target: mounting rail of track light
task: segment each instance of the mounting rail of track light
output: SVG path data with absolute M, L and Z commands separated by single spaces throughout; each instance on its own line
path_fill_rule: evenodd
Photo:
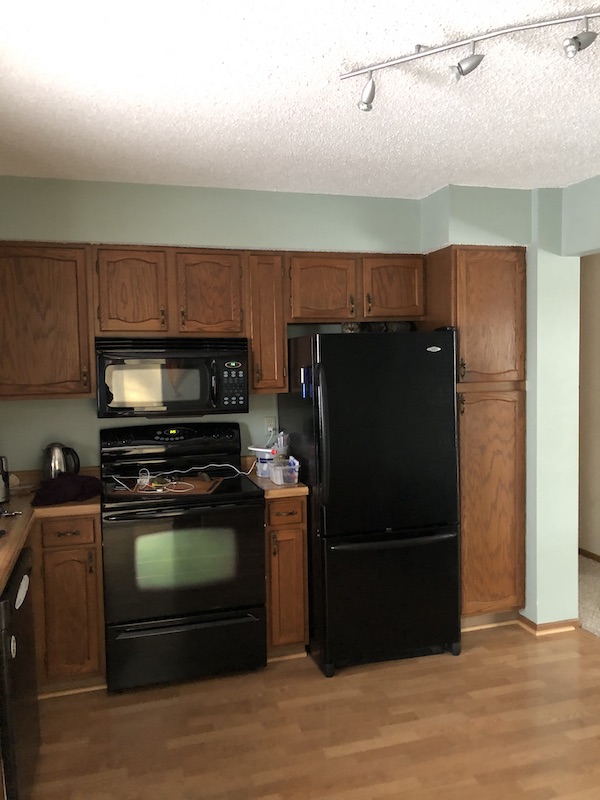
M 373 72 L 453 49 L 470 46 L 471 50 L 469 55 L 450 67 L 451 72 L 457 81 L 477 68 L 483 59 L 485 54 L 476 53 L 476 44 L 482 41 L 521 31 L 544 28 L 559 25 L 573 24 L 581 21 L 585 29 L 563 40 L 562 44 L 565 55 L 572 59 L 578 52 L 590 46 L 595 40 L 598 34 L 589 30 L 589 19 L 600 18 L 600 11 L 520 25 L 496 30 L 432 48 L 426 48 L 421 45 L 417 45 L 414 53 L 388 61 L 363 67 L 340 75 L 341 80 L 367 74 L 367 81 L 361 93 L 358 108 L 364 112 L 372 109 L 376 88 Z

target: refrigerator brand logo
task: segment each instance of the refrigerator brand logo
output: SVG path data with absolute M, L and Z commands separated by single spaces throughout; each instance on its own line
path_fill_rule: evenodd
M 441 351 L 441 348 L 438 346 L 431 346 L 427 348 L 428 353 L 429 352 L 436 353 Z

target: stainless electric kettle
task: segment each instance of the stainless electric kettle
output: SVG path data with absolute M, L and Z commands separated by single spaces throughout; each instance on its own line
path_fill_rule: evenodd
M 75 450 L 58 442 L 54 442 L 47 445 L 44 449 L 42 463 L 42 479 L 48 479 L 53 478 L 62 473 L 78 473 L 80 468 L 80 460 Z

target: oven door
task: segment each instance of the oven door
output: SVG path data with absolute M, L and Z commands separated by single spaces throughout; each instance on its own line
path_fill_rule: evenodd
M 264 504 L 262 498 L 233 504 L 218 504 L 188 508 L 146 508 L 136 511 L 118 510 L 102 513 L 105 615 L 107 625 L 157 620 L 201 613 L 264 606 L 265 600 Z

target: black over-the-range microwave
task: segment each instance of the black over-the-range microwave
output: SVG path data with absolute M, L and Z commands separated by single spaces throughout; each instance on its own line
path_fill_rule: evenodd
M 154 339 L 98 338 L 96 342 L 97 404 L 99 417 L 144 417 L 199 416 L 209 414 L 243 413 L 248 411 L 248 340 L 244 338 L 171 338 Z

